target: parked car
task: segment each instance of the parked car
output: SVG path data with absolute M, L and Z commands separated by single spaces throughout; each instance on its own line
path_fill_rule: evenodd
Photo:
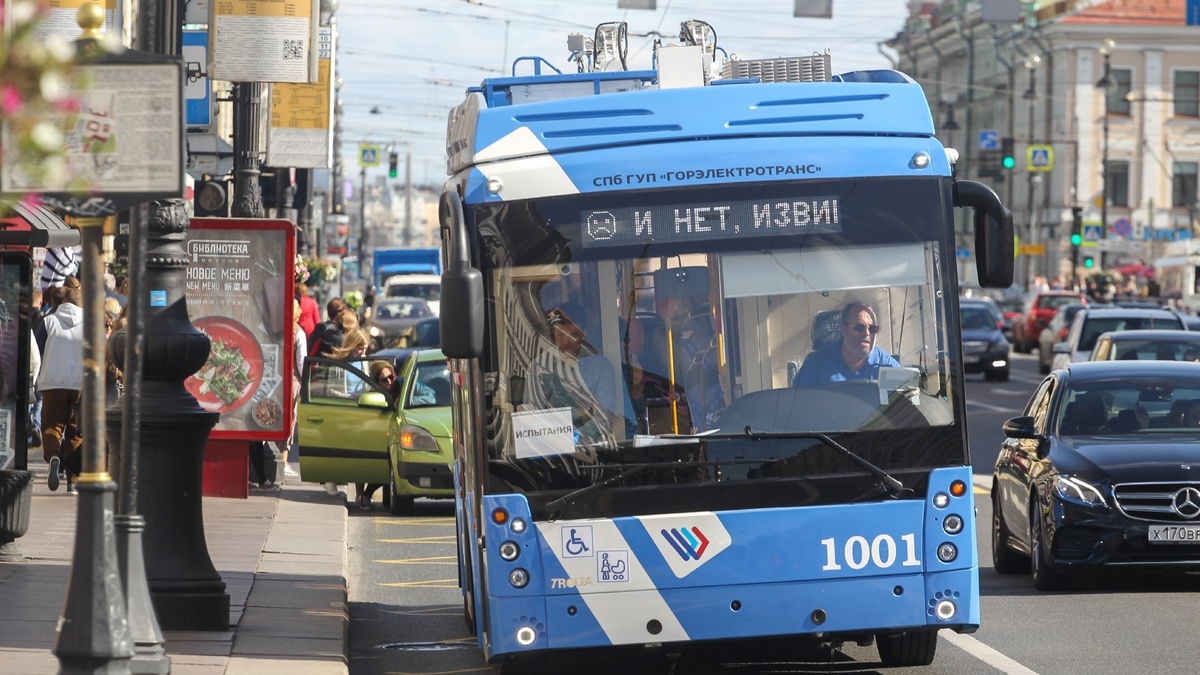
M 438 350 L 417 350 L 406 356 L 389 356 L 386 350 L 360 360 L 344 361 L 310 357 L 305 361 L 299 410 L 300 468 L 302 480 L 311 482 L 374 483 L 384 484 L 383 501 L 397 516 L 411 511 L 415 497 L 453 498 L 450 390 L 449 373 L 445 356 Z M 398 397 L 377 383 L 369 375 L 372 361 L 384 361 L 393 367 L 400 381 Z
M 967 299 L 960 299 L 960 320 L 962 332 L 964 371 L 968 373 L 983 372 L 987 381 L 1008 381 L 1010 372 L 1010 346 L 1000 330 L 1003 320 L 995 303 L 991 300 Z
M 1090 356 L 1090 361 L 1136 360 L 1200 361 L 1200 332 L 1184 330 L 1136 330 L 1134 331 L 1110 331 L 1099 336 Z
M 1038 346 L 1038 354 L 1039 372 L 1046 375 L 1050 372 L 1054 354 L 1053 349 L 1054 345 L 1066 340 L 1075 315 L 1081 309 L 1087 307 L 1093 307 L 1097 305 L 1069 304 L 1058 308 L 1048 325 L 1039 335 Z
M 1138 566 L 1200 566 L 1200 479 L 1191 467 L 1200 464 L 1200 363 L 1107 361 L 1070 364 L 1068 369 L 1056 370 L 1038 386 L 1020 416 L 1004 422 L 1002 447 L 992 476 L 992 542 L 994 567 L 1000 574 L 1030 573 L 1038 590 L 1067 590 L 1078 571 L 1103 565 Z
M 1015 350 L 1020 353 L 1028 353 L 1037 343 L 1039 337 L 1059 307 L 1069 304 L 1088 304 L 1086 296 L 1080 293 L 1069 291 L 1046 291 L 1031 296 L 1027 301 L 1021 318 L 1014 324 L 1012 341 Z
M 1069 363 L 1087 361 L 1096 342 L 1100 335 L 1108 331 L 1123 330 L 1184 329 L 1184 324 L 1179 314 L 1164 309 L 1129 309 L 1114 307 L 1087 307 L 1076 313 L 1066 340 L 1053 346 L 1054 357 L 1050 368 L 1055 369 L 1064 367 Z
M 396 346 L 401 337 L 421 320 L 432 317 L 436 318 L 425 299 L 413 297 L 401 297 L 384 299 L 377 302 L 372 311 L 368 327 L 368 333 L 386 347 Z

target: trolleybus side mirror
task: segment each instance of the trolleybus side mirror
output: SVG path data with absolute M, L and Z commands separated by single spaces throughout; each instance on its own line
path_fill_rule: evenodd
M 439 207 L 439 215 L 445 249 L 446 267 L 441 277 L 441 310 L 439 314 L 442 352 L 449 358 L 464 359 L 478 358 L 483 353 L 484 313 L 484 300 L 482 274 L 470 265 L 470 246 L 460 197 L 456 192 L 448 191 L 442 194 Z
M 986 185 L 975 181 L 957 180 L 954 184 L 954 206 L 974 208 L 975 242 L 977 271 L 980 285 L 989 288 L 1007 288 L 1012 285 L 1014 269 L 1012 213 L 1001 204 L 994 191 Z

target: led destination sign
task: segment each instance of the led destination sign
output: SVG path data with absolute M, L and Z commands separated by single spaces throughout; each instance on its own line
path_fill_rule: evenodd
M 753 200 L 592 210 L 580 212 L 584 248 L 635 243 L 737 238 L 770 235 L 795 235 L 842 232 L 842 225 L 838 197 L 824 196 L 785 200 Z

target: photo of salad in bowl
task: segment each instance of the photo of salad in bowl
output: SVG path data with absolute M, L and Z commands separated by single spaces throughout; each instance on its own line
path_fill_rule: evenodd
M 203 367 L 185 381 L 185 386 L 205 410 L 221 413 L 225 413 L 239 408 L 249 401 L 258 386 L 263 374 L 263 360 L 261 346 L 246 327 L 232 319 L 216 316 L 197 318 L 192 324 L 208 336 L 211 342 L 209 357 Z

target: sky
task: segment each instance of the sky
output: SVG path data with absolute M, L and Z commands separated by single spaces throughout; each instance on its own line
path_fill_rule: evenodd
M 833 0 L 833 19 L 793 19 L 793 0 L 656 0 L 657 10 L 630 10 L 617 8 L 618 0 L 342 0 L 336 15 L 340 39 L 337 55 L 343 105 L 342 153 L 348 179 L 358 177 L 358 144 L 364 142 L 396 147 L 400 155 L 398 180 L 404 179 L 405 155 L 411 148 L 414 183 L 438 187 L 445 179 L 444 141 L 448 111 L 464 99 L 466 87 L 479 85 L 484 78 L 511 74 L 512 61 L 519 56 L 541 56 L 564 72 L 574 72 L 576 65 L 568 60 L 567 35 L 576 32 L 592 37 L 598 24 L 613 21 L 628 22 L 628 65 L 631 70 L 650 69 L 654 32 L 661 34 L 664 42 L 676 42 L 681 20 L 698 19 L 710 23 L 717 35 L 717 46 L 744 59 L 807 55 L 830 50 L 833 72 L 892 67 L 876 46 L 900 31 L 907 13 L 907 0 Z M 386 156 L 381 166 L 368 170 L 368 181 L 387 174 Z M 529 74 L 528 65 L 517 74 Z

